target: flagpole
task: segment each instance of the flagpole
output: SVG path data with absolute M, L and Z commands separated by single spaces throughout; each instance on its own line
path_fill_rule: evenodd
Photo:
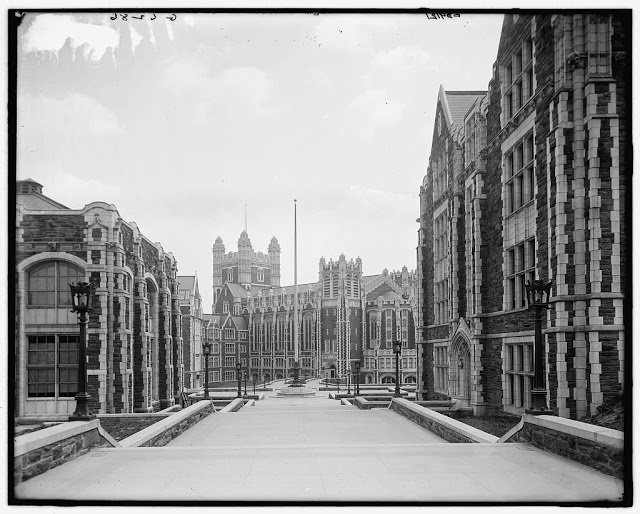
M 299 359 L 298 336 L 298 299 L 297 276 L 297 200 L 294 198 L 294 358 L 296 363 L 296 367 L 299 367 Z

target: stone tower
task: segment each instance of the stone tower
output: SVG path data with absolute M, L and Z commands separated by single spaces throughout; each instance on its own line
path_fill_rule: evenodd
M 271 286 L 276 287 L 280 287 L 280 255 L 281 251 L 280 246 L 276 237 L 274 236 L 271 240 L 268 250 L 269 257 L 271 264 Z
M 253 250 L 251 242 L 245 229 L 243 230 L 238 240 L 238 251 L 239 255 L 238 268 L 238 282 L 242 285 L 250 288 L 251 282 L 251 269 Z
M 213 279 L 213 304 L 217 301 L 219 295 L 223 284 L 222 269 L 222 263 L 225 252 L 225 247 L 221 238 L 218 235 L 212 248 L 213 258 L 213 271 L 212 275 Z

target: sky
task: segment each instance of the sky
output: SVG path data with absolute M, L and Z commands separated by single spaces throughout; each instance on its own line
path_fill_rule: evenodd
M 297 199 L 298 284 L 318 281 L 318 259 L 361 258 L 365 276 L 403 268 L 415 270 L 420 186 L 427 169 L 438 90 L 487 90 L 496 56 L 503 15 L 497 11 L 493 14 L 464 14 L 459 18 L 432 21 L 419 14 L 339 14 L 177 13 L 175 18 L 148 12 L 142 20 L 105 13 L 27 14 L 19 29 L 17 79 L 17 180 L 30 178 L 42 184 L 44 194 L 75 210 L 97 200 L 115 205 L 124 221 L 136 223 L 144 236 L 176 257 L 180 276 L 197 274 L 205 311 L 210 309 L 212 298 L 212 244 L 220 235 L 228 252 L 237 250 L 238 237 L 246 225 L 254 250 L 265 253 L 273 235 L 281 245 L 282 285 L 293 284 L 294 203 Z

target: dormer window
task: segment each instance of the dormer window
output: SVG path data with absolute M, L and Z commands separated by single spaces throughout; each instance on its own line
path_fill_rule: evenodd
M 233 272 L 232 270 L 228 270 L 227 275 L 227 281 L 232 282 L 233 280 Z
M 224 301 L 223 304 L 223 313 L 229 313 L 229 307 L 230 309 L 229 303 L 228 301 Z

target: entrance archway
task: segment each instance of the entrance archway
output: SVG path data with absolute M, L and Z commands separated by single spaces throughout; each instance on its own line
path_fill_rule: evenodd
M 387 384 L 392 383 L 390 384 L 395 384 L 395 377 L 390 376 L 386 376 L 382 378 L 382 382 L 383 384 Z

